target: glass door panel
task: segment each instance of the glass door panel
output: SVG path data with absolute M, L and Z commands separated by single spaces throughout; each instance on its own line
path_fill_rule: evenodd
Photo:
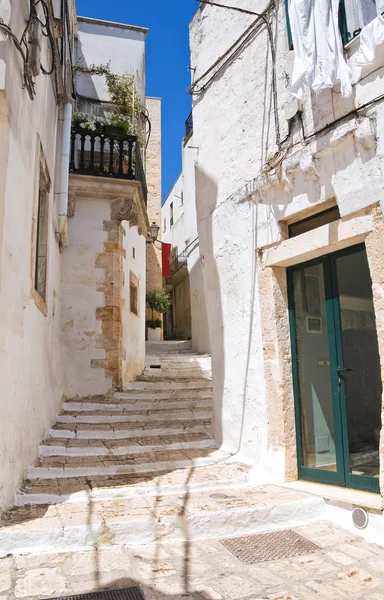
M 300 449 L 301 467 L 331 472 L 336 472 L 335 424 L 334 419 L 332 386 L 331 381 L 331 364 L 329 348 L 328 325 L 323 265 L 321 263 L 293 271 L 294 320 L 296 355 L 297 381 L 301 432 Z
M 339 304 L 341 339 L 341 354 L 340 359 L 343 363 L 339 372 L 341 391 L 344 395 L 345 401 L 346 451 L 348 455 L 348 474 L 379 479 L 379 442 L 381 422 L 381 408 L 382 386 L 378 344 L 372 293 L 372 284 L 365 249 L 361 247 L 358 251 L 335 257 L 336 273 Z
M 382 381 L 370 274 L 364 245 L 359 245 L 288 269 L 288 291 L 291 332 L 292 358 L 299 478 L 379 492 L 379 447 L 381 420 Z

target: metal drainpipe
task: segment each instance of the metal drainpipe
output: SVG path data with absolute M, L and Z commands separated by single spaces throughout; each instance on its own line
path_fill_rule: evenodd
M 62 128 L 62 138 L 60 164 L 59 187 L 59 207 L 58 226 L 61 244 L 64 246 L 68 246 L 69 242 L 67 224 L 68 198 L 69 172 L 70 153 L 71 133 L 72 109 L 72 103 L 67 103 L 64 107 L 64 112 Z

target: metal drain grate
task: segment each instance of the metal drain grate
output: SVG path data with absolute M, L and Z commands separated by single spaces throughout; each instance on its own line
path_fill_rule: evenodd
M 117 590 L 102 591 L 86 594 L 82 594 L 78 595 L 53 598 L 50 600 L 145 600 L 145 599 L 139 587 L 136 586 L 134 587 Z
M 320 549 L 317 545 L 291 530 L 285 530 L 242 537 L 220 540 L 223 545 L 235 556 L 242 562 L 246 564 L 250 564 L 293 557 L 301 555 L 315 552 Z

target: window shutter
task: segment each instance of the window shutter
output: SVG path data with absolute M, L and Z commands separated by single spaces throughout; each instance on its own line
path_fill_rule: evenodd
M 289 50 L 293 50 L 293 45 L 291 28 L 289 18 L 289 0 L 284 0 L 285 4 L 286 20 L 287 30 L 288 42 L 288 46 Z

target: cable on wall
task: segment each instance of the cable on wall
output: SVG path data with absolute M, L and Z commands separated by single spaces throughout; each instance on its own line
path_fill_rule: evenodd
M 23 86 L 27 91 L 31 100 L 35 98 L 35 87 L 34 78 L 38 73 L 31 63 L 31 56 L 30 47 L 33 22 L 38 23 L 41 28 L 41 35 L 48 39 L 51 51 L 51 64 L 47 67 L 43 66 L 39 61 L 40 71 L 47 76 L 52 75 L 56 69 L 57 72 L 55 40 L 52 27 L 52 21 L 49 6 L 45 0 L 30 0 L 29 5 L 29 14 L 20 39 L 15 35 L 10 26 L 6 24 L 0 18 L 0 30 L 6 34 L 13 42 L 22 59 L 23 65 Z M 40 4 L 44 15 L 42 20 L 39 16 L 37 8 Z
M 276 52 L 271 24 L 269 18 L 270 13 L 275 7 L 275 1 L 271 0 L 266 9 L 260 13 L 221 3 L 208 0 L 200 0 L 202 4 L 214 6 L 225 9 L 256 16 L 257 18 L 224 54 L 223 54 L 198 78 L 193 82 L 188 91 L 191 95 L 198 95 L 202 93 L 222 70 L 235 59 L 237 55 L 245 46 L 255 33 L 259 31 L 260 26 L 264 24 L 267 30 L 272 62 L 272 90 L 274 114 L 276 145 L 280 151 L 281 146 L 280 125 L 278 115 L 277 84 L 276 75 Z M 213 70 L 214 72 L 210 78 L 197 88 L 198 84 L 204 80 Z

